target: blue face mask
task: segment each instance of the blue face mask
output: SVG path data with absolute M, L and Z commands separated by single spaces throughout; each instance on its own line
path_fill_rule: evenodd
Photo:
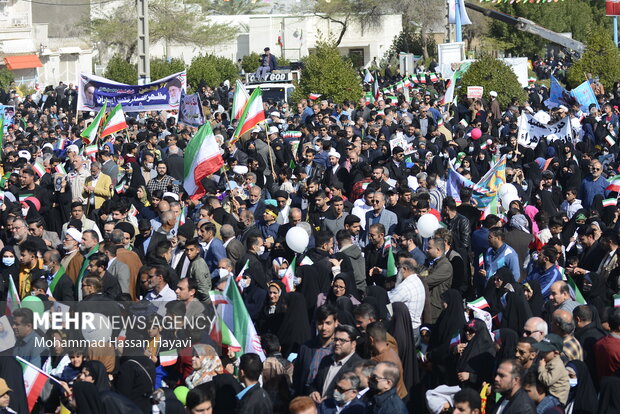
M 6 266 L 12 266 L 15 262 L 15 257 L 3 257 L 2 259 L 2 263 Z

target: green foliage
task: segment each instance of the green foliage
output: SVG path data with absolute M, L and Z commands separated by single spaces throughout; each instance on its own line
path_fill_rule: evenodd
M 595 77 L 600 77 L 600 81 L 606 89 L 610 88 L 614 82 L 620 78 L 620 55 L 618 49 L 614 44 L 609 31 L 602 28 L 597 28 L 591 31 L 586 47 L 586 50 L 582 57 L 569 69 L 567 80 L 568 85 L 573 88 L 585 81 L 586 74 L 591 74 Z
M 14 75 L 11 71 L 6 68 L 2 68 L 1 70 L 0 68 L 0 87 L 5 88 L 9 87 L 14 81 Z
M 482 86 L 487 97 L 490 91 L 496 91 L 498 94 L 498 100 L 501 106 L 505 107 L 509 104 L 512 97 L 517 97 L 522 103 L 527 97 L 516 76 L 509 66 L 499 60 L 489 56 L 484 56 L 472 64 L 462 77 L 458 86 L 460 86 L 457 93 L 460 100 L 466 98 L 468 86 Z
M 132 85 L 136 85 L 138 80 L 138 75 L 136 65 L 131 64 L 125 59 L 119 55 L 115 55 L 108 63 L 103 77 L 122 83 Z
M 210 23 L 198 5 L 186 5 L 176 0 L 149 0 L 149 34 L 151 44 L 162 42 L 167 58 L 170 47 L 174 44 L 191 45 L 199 47 L 208 47 L 223 43 L 233 38 L 238 32 L 237 28 L 227 24 Z M 82 25 L 87 29 L 92 41 L 97 44 L 101 52 L 105 52 L 111 48 L 115 49 L 127 60 L 131 60 L 134 56 L 137 46 L 137 14 L 136 5 L 133 0 L 124 0 L 117 8 L 107 8 L 102 18 L 84 21 Z
M 335 102 L 340 103 L 346 100 L 356 100 L 362 97 L 363 92 L 360 79 L 350 60 L 341 56 L 333 40 L 322 40 L 317 42 L 315 52 L 303 59 L 304 67 L 300 81 L 296 89 L 293 94 L 293 100 L 296 101 L 305 98 L 311 93 L 319 93 Z
M 198 4 L 202 7 L 203 11 L 209 14 L 228 15 L 242 15 L 247 14 L 260 13 L 260 10 L 264 8 L 264 3 L 250 0 L 235 0 L 231 1 L 211 0 L 190 0 L 188 3 Z
M 239 77 L 237 69 L 233 61 L 225 58 L 212 55 L 199 55 L 193 59 L 187 74 L 188 82 L 194 89 L 203 80 L 211 87 L 219 86 L 224 80 L 229 80 L 232 85 Z
M 539 4 L 526 2 L 510 4 L 504 3 L 491 6 L 495 9 L 513 16 L 526 18 L 550 30 L 561 33 L 570 32 L 574 39 L 584 42 L 588 39 L 588 34 L 591 29 L 598 26 L 604 26 L 610 28 L 611 19 L 605 17 L 605 2 L 589 0 L 573 0 L 563 2 Z M 507 24 L 494 20 L 490 24 L 489 33 L 490 37 L 507 45 L 506 51 L 518 56 L 530 56 L 541 53 L 549 42 L 541 37 L 518 30 Z
M 386 53 L 386 57 L 388 60 L 402 52 L 407 53 L 412 53 L 417 56 L 423 56 L 425 53 L 425 47 L 430 57 L 436 57 L 437 53 L 437 49 L 436 44 L 432 36 L 414 32 L 411 27 L 405 26 L 398 36 L 395 37 L 390 48 Z
M 253 51 L 252 53 L 243 57 L 241 65 L 245 73 L 254 73 L 259 68 L 261 55 Z
M 173 58 L 169 61 L 160 58 L 150 59 L 150 76 L 152 80 L 157 80 L 182 71 L 186 70 L 185 63 L 180 59 Z

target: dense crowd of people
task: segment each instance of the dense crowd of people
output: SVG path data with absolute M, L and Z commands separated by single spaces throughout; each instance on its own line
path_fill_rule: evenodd
M 174 113 L 128 113 L 128 129 L 99 141 L 97 153 L 89 154 L 82 133 L 89 114 L 76 114 L 74 85 L 48 88 L 43 96 L 4 95 L 5 102 L 15 105 L 15 117 L 4 132 L 2 146 L 3 175 L 0 211 L 0 297 L 9 321 L 0 331 L 0 413 L 54 412 L 96 413 L 410 413 L 612 413 L 620 410 L 620 299 L 613 299 L 620 291 L 620 230 L 618 145 L 607 137 L 618 134 L 618 88 L 597 94 L 600 106 L 543 108 L 549 92 L 534 86 L 528 89 L 528 102 L 500 99 L 493 90 L 481 100 L 460 100 L 457 106 L 442 107 L 437 92 L 446 88 L 429 80 L 429 85 L 409 85 L 409 94 L 374 101 L 336 102 L 320 99 L 263 103 L 268 126 L 230 143 L 236 122 L 228 117 L 235 86 L 197 87 L 226 166 L 202 181 L 204 196 L 193 199 L 184 191 L 184 150 L 198 129 L 177 123 Z M 149 320 L 148 326 L 110 334 L 142 339 L 144 346 L 65 346 L 67 339 L 87 337 L 87 333 L 35 327 L 39 313 L 98 310 L 107 315 L 141 315 Z M 517 139 L 520 112 L 545 110 L 551 120 L 570 118 L 573 140 L 542 140 L 532 148 Z M 258 336 L 250 353 L 228 338 L 217 310 L 231 288 L 237 289 Z M 491 214 L 481 192 L 491 172 L 501 185 L 514 187 L 515 197 Z M 34 397 L 15 355 L 52 377 Z M 172 316 L 194 321 L 206 315 L 211 323 L 198 329 L 183 324 L 163 327 L 156 322 Z M 161 340 L 189 340 L 170 361 Z M 308 245 L 294 246 L 286 234 L 301 227 Z M 16 341 L 5 346 L 6 327 L 12 327 Z M 428 233 L 427 222 L 442 222 Z M 50 340 L 50 346 L 38 346 L 40 338 Z M 234 335 L 242 338 L 235 318 Z

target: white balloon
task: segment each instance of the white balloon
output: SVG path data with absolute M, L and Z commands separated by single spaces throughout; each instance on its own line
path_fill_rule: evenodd
M 303 253 L 307 247 L 309 243 L 309 236 L 307 232 L 303 228 L 295 226 L 291 228 L 287 231 L 286 238 L 286 243 L 294 252 L 299 253 Z
M 507 196 L 501 199 L 501 204 L 504 210 L 507 212 L 509 209 L 510 204 L 514 201 L 520 199 L 516 196 Z
M 417 225 L 418 231 L 421 236 L 425 238 L 431 237 L 434 233 L 440 226 L 438 219 L 432 214 L 428 213 L 421 216 L 418 221 Z

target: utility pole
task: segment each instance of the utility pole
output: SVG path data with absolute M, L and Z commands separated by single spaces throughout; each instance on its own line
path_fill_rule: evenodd
M 150 55 L 149 51 L 150 47 L 149 32 L 149 21 L 148 0 L 136 0 L 138 21 L 138 82 L 141 86 L 150 82 Z

